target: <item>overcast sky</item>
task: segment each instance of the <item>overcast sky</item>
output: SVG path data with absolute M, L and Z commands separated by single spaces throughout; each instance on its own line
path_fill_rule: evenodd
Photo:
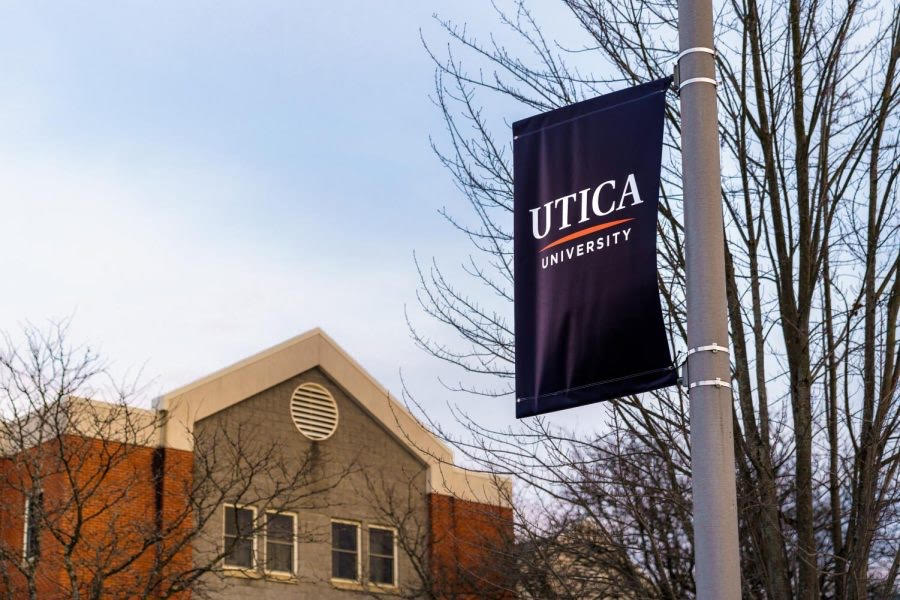
M 416 281 L 412 252 L 458 264 L 468 252 L 467 243 L 436 214 L 441 205 L 460 206 L 460 197 L 429 148 L 428 135 L 442 135 L 442 121 L 428 98 L 433 86 L 433 68 L 419 41 L 419 28 L 441 47 L 444 42 L 431 16 L 434 11 L 488 33 L 498 28 L 489 3 L 481 0 L 426 2 L 37 2 L 6 3 L 0 33 L 0 197 L 2 204 L 0 330 L 15 331 L 24 323 L 72 317 L 71 341 L 97 346 L 119 376 L 142 369 L 152 397 L 318 325 L 396 394 L 399 390 L 401 368 L 423 403 L 440 416 L 448 400 L 493 423 L 513 423 L 513 399 L 479 402 L 448 394 L 434 379 L 439 372 L 454 377 L 411 344 L 404 318 L 404 304 L 414 308 Z M 508 114 L 510 122 L 529 113 Z

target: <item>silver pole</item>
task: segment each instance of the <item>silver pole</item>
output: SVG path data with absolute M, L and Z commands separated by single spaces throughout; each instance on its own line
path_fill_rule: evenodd
M 679 39 L 682 55 L 679 76 L 682 86 L 680 93 L 683 183 L 686 239 L 688 349 L 702 349 L 689 354 L 688 383 L 701 383 L 689 388 L 695 561 L 695 578 L 698 600 L 739 600 L 741 592 L 739 561 L 730 370 L 728 352 L 701 348 L 709 346 L 728 347 L 724 253 L 724 242 L 716 97 L 715 76 L 715 56 L 701 49 L 713 49 L 713 17 L 711 0 L 679 0 Z

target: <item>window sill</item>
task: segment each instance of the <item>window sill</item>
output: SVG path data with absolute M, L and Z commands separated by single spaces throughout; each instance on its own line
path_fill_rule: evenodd
M 292 584 L 296 584 L 300 582 L 295 575 L 290 573 L 284 572 L 265 572 L 264 576 L 266 580 L 275 582 L 279 583 Z
M 223 570 L 223 576 L 244 579 L 263 580 L 270 581 L 279 583 L 294 584 L 300 583 L 295 574 L 274 572 L 262 572 L 255 570 L 237 567 L 225 567 Z
M 331 578 L 330 582 L 332 586 L 338 589 L 352 591 L 362 591 L 377 594 L 395 594 L 399 588 L 395 585 L 382 585 L 371 583 L 366 584 L 358 581 Z
M 340 579 L 332 578 L 330 581 L 333 586 L 342 589 L 361 590 L 365 589 L 362 583 L 358 581 L 349 580 L 345 579 Z
M 248 579 L 262 579 L 264 575 L 257 571 L 247 568 L 225 566 L 223 570 L 223 576 Z

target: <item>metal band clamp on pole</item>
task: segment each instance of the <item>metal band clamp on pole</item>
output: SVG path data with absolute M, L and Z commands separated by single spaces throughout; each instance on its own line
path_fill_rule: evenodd
M 730 355 L 730 349 L 715 343 L 710 344 L 688 349 L 686 355 L 683 367 L 682 381 L 681 385 L 685 385 L 683 381 L 689 381 L 689 370 L 687 362 L 687 358 L 696 353 L 703 352 L 710 352 L 714 354 L 719 352 L 723 352 Z M 687 384 L 688 389 L 700 386 L 710 386 L 731 388 L 731 384 L 717 377 L 715 380 L 703 380 L 695 382 L 691 382 Z
M 709 83 L 717 87 L 717 80 L 712 78 L 702 77 L 698 77 L 694 78 L 690 78 L 679 83 L 679 92 L 688 85 L 695 83 Z
M 678 70 L 681 59 L 688 54 L 697 53 L 703 53 L 715 56 L 715 50 L 707 47 L 698 46 L 689 48 L 679 53 L 676 58 L 676 70 Z M 708 83 L 717 86 L 717 82 L 714 78 L 702 77 L 697 77 L 691 78 L 681 81 L 679 76 L 677 84 L 679 93 L 685 86 L 695 83 Z
M 730 354 L 729 348 L 714 343 L 708 345 L 700 346 L 693 348 L 687 350 L 686 357 L 698 352 L 709 351 L 715 353 L 720 352 L 724 352 Z
M 715 56 L 715 50 L 711 48 L 703 47 L 695 47 L 689 48 L 679 53 L 676 58 L 676 63 L 680 63 L 680 60 L 685 56 L 689 54 L 698 52 L 702 53 L 706 53 Z
M 712 380 L 702 380 L 695 382 L 689 383 L 689 390 L 696 387 L 707 386 L 722 387 L 731 389 L 731 384 L 718 378 Z

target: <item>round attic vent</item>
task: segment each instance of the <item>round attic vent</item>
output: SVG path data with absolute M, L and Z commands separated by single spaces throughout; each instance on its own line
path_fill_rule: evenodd
M 330 437 L 336 429 L 339 415 L 336 403 L 330 392 L 324 387 L 316 383 L 306 382 L 296 388 L 292 395 L 290 405 L 292 420 L 299 431 L 306 437 L 315 441 L 321 441 Z

